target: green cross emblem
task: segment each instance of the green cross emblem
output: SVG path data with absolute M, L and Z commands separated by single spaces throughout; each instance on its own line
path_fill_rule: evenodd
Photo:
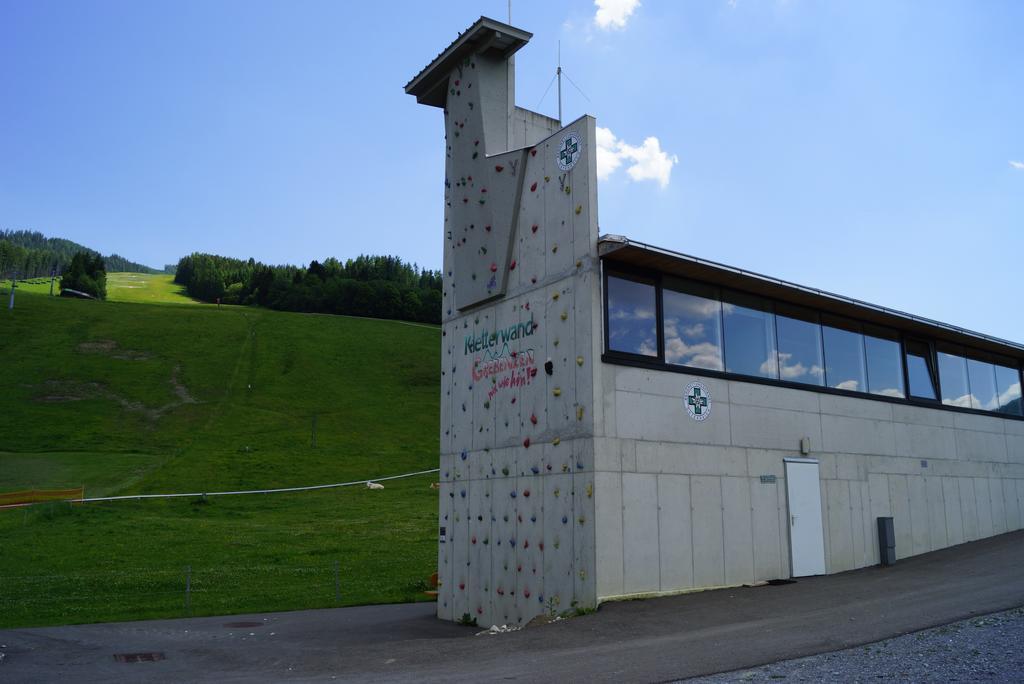
M 567 166 L 571 164 L 574 156 L 578 151 L 578 146 L 574 138 L 568 136 L 564 141 L 562 149 L 559 152 L 559 158 L 563 165 Z
M 695 414 L 697 415 L 701 415 L 704 408 L 706 408 L 708 404 L 707 398 L 703 396 L 700 387 L 694 387 L 691 393 L 687 398 L 687 404 L 692 407 Z

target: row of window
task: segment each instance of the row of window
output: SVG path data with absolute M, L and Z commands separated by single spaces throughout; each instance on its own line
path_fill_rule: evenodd
M 1022 416 L 1021 372 L 1016 364 L 918 340 L 904 339 L 895 331 L 704 284 L 665 276 L 659 286 L 652 277 L 610 274 L 607 279 L 607 351 L 661 360 L 669 364 L 898 398 L 913 398 L 940 401 L 946 405 Z

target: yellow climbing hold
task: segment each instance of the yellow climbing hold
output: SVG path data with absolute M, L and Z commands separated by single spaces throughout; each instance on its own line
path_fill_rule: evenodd
M 561 391 L 560 388 L 556 387 L 553 390 L 553 394 L 556 398 L 557 397 L 561 395 Z
M 576 358 L 576 362 L 578 366 L 582 367 L 584 363 L 584 357 L 582 356 L 577 356 Z
M 565 188 L 565 192 L 567 195 L 570 194 L 571 190 L 570 186 L 567 185 Z
M 584 409 L 581 405 L 577 409 L 577 420 L 582 422 L 584 414 Z
M 555 302 L 556 301 L 558 300 L 560 296 L 558 292 L 556 292 L 552 294 L 552 298 Z
M 558 249 L 558 245 L 556 244 L 555 243 L 552 247 L 552 253 L 557 253 Z
M 591 498 L 593 495 L 593 485 L 592 483 L 588 483 L 586 487 L 586 493 L 588 498 Z
M 563 311 L 560 316 L 561 320 L 565 321 L 568 317 L 568 313 L 564 311 Z
M 581 214 L 582 210 L 582 205 L 577 205 L 575 212 L 577 215 Z
M 577 269 L 582 267 L 582 262 L 581 260 L 577 260 L 575 265 Z
M 558 446 L 560 443 L 560 439 L 559 437 L 555 437 L 552 442 L 553 447 L 554 446 Z

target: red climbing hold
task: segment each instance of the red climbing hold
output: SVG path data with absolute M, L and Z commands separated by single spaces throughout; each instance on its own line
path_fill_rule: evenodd
M 459 588 L 460 590 L 464 590 L 465 588 L 465 584 L 464 582 L 460 582 L 459 584 Z
M 477 543 L 477 539 L 475 535 L 471 537 L 471 544 L 475 544 Z
M 530 444 L 530 440 L 528 437 L 524 439 L 523 444 L 524 448 L 529 448 Z
M 525 598 L 529 598 L 531 594 L 530 590 L 528 588 L 524 588 L 523 594 Z
M 538 545 L 540 551 L 543 551 L 544 549 L 544 543 L 542 542 L 541 541 Z
M 538 420 L 535 414 L 531 414 L 530 419 L 531 423 L 535 425 L 537 424 Z
M 497 267 L 496 263 L 492 262 L 491 266 L 490 264 L 490 269 L 492 273 L 497 271 Z
M 482 188 L 480 192 L 482 193 L 486 193 L 487 192 L 486 188 Z
M 531 192 L 535 192 L 537 187 L 537 182 L 535 182 L 531 184 L 530 190 Z
M 529 369 L 530 377 L 535 377 L 537 373 L 537 369 L 534 367 Z
M 510 264 L 510 270 L 514 270 L 516 266 L 517 261 L 513 259 Z
M 460 80 L 456 79 L 454 83 L 455 86 L 459 86 L 460 84 Z
M 495 168 L 496 172 L 502 172 L 504 168 L 502 165 L 496 165 Z
M 538 231 L 539 227 L 536 223 L 531 226 L 531 230 L 534 234 L 535 233 Z
M 527 498 L 530 496 L 530 492 L 529 489 L 525 489 L 523 492 L 523 496 Z
M 485 231 L 487 232 L 491 232 L 491 225 L 486 225 L 485 227 Z
M 536 148 L 535 148 L 530 151 L 531 156 L 536 156 L 537 151 Z
M 528 540 L 524 540 L 523 544 L 523 548 L 529 548 L 529 544 Z

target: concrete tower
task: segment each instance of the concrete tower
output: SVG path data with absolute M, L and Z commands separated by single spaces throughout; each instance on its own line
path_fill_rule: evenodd
M 595 363 L 600 355 L 600 286 L 598 274 L 595 119 L 585 116 L 563 127 L 553 119 L 515 106 L 513 54 L 527 43 L 532 34 L 488 18 L 480 18 L 405 86 L 418 102 L 443 109 L 446 147 L 441 425 L 438 616 L 444 619 L 475 618 L 480 625 L 525 623 L 536 615 L 596 606 L 593 435 L 598 414 Z

